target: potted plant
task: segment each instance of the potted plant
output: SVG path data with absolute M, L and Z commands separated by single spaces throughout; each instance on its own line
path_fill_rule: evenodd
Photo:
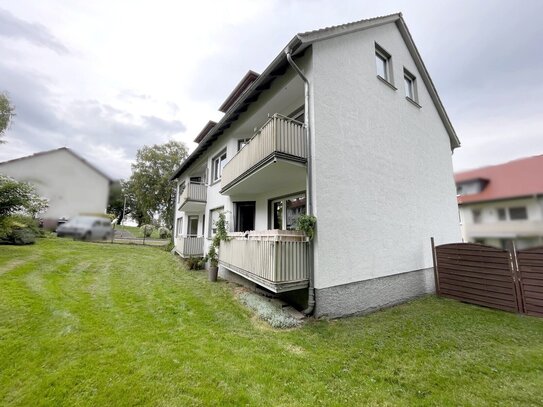
M 208 278 L 209 276 L 209 281 L 215 282 L 217 281 L 218 271 L 218 253 L 215 246 L 215 242 L 213 241 L 211 245 L 207 254 L 206 259 L 210 264 Z
M 315 216 L 311 215 L 303 214 L 298 217 L 297 222 L 297 230 L 303 231 L 310 241 L 313 239 L 315 231 L 315 225 L 317 220 Z
M 214 223 L 216 227 L 216 232 L 213 238 L 212 242 L 205 259 L 207 262 L 208 260 L 210 264 L 209 271 L 209 281 L 213 282 L 217 281 L 218 269 L 218 257 L 219 253 L 218 252 L 221 242 L 222 241 L 229 241 L 230 239 L 227 231 L 228 223 L 224 212 L 221 212 L 216 222 Z

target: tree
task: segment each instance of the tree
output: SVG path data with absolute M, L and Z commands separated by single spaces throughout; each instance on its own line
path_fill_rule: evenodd
M 0 138 L 4 135 L 5 131 L 9 128 L 11 122 L 14 115 L 14 108 L 11 104 L 9 99 L 5 93 L 0 93 Z M 0 143 L 4 143 L 6 141 L 0 140 Z
M 47 199 L 40 197 L 36 192 L 34 186 L 28 183 L 16 181 L 14 179 L 0 174 L 0 218 L 2 218 L 16 213 L 27 214 L 34 217 L 39 213 L 44 212 L 48 205 Z
M 132 174 L 126 185 L 125 191 L 127 198 L 127 204 L 130 208 L 132 216 L 137 220 L 139 225 L 148 223 L 152 220 L 155 213 L 159 215 L 161 222 L 172 228 L 175 205 L 175 182 L 170 180 L 171 176 L 181 163 L 187 156 L 187 148 L 182 142 L 170 141 L 162 145 L 145 146 L 138 150 L 136 157 L 136 161 L 132 166 Z
M 111 184 L 110 189 L 108 202 L 107 209 L 107 213 L 114 215 L 120 225 L 124 214 L 130 213 L 128 209 L 123 213 L 124 205 L 124 196 L 122 188 L 123 183 L 121 179 L 120 181 L 116 181 Z

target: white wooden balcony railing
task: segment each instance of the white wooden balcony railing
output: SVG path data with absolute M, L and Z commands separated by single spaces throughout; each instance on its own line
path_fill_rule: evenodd
M 270 230 L 262 232 L 230 233 L 232 240 L 221 243 L 219 254 L 220 264 L 230 270 L 276 293 L 308 287 L 309 263 L 309 243 L 303 233 L 294 231 Z
M 203 251 L 204 241 L 204 237 L 186 236 L 180 236 L 176 238 L 176 244 L 175 249 L 181 257 L 203 257 L 204 249 Z
M 179 198 L 179 210 L 188 202 L 200 202 L 205 203 L 207 199 L 207 186 L 202 183 L 189 183 L 187 187 L 184 189 Z
M 255 134 L 251 139 L 249 143 L 242 148 L 225 166 L 222 172 L 221 189 L 226 189 L 237 179 L 245 174 L 249 173 L 262 162 L 274 154 L 287 158 L 295 158 L 299 161 L 304 161 L 307 157 L 307 147 L 304 132 L 304 124 L 288 117 L 277 114 L 273 114 L 267 121 Z

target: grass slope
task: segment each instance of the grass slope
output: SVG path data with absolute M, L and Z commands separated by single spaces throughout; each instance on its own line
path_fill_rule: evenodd
M 10 406 L 47 405 L 141 405 L 164 406 L 187 405 L 337 405 L 543 405 L 543 320 L 509 314 L 430 297 L 367 316 L 334 321 L 310 321 L 303 328 L 289 331 L 274 331 L 253 320 L 249 312 L 232 298 L 230 284 L 209 284 L 202 272 L 186 272 L 174 257 L 155 248 L 77 242 L 50 238 L 28 247 L 0 247 L 0 405 Z

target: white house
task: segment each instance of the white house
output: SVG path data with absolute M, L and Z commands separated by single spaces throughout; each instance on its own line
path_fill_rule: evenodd
M 543 245 L 543 155 L 539 155 L 516 160 L 502 164 L 461 172 L 455 175 L 464 240 L 479 243 L 505 248 L 508 241 L 515 241 L 518 248 L 523 249 L 536 246 Z
M 218 123 L 210 122 L 196 139 L 199 145 L 172 176 L 179 184 L 175 236 L 176 250 L 181 256 L 202 255 L 207 251 L 219 211 L 226 213 L 234 240 L 222 244 L 220 250 L 220 273 L 223 277 L 259 287 L 306 308 L 306 313 L 333 317 L 366 312 L 430 292 L 434 289 L 430 238 L 434 237 L 438 243 L 460 241 L 460 236 L 451 155 L 459 141 L 400 13 L 295 35 L 260 76 L 252 71 L 246 75 L 220 108 L 225 114 Z M 295 230 L 297 217 L 302 211 L 317 217 L 316 237 L 310 243 Z
M 47 220 L 55 222 L 60 218 L 70 218 L 79 214 L 105 214 L 109 196 L 109 189 L 112 181 L 108 176 L 85 160 L 70 149 L 64 147 L 54 150 L 46 151 L 0 163 L 0 173 L 7 175 L 15 179 L 33 184 L 39 194 L 49 200 L 49 207 L 42 217 Z

